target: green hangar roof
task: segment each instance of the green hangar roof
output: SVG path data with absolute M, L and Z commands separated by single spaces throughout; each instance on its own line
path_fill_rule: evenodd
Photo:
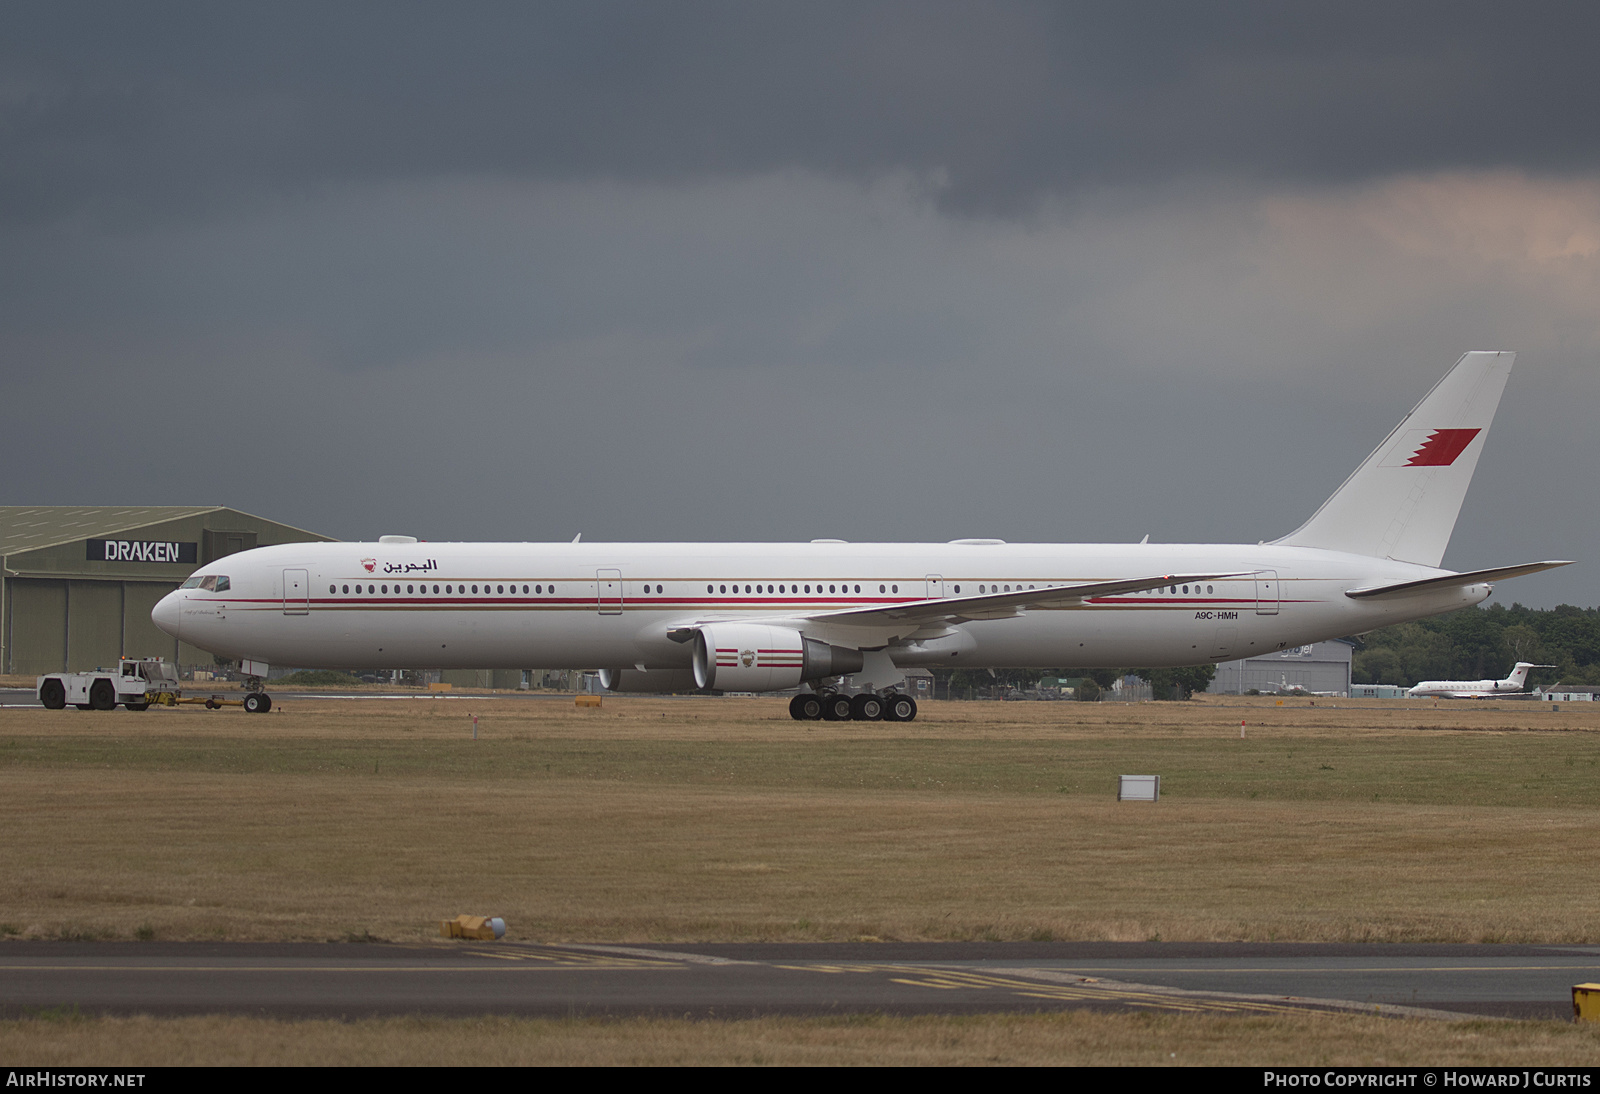
M 216 513 L 234 513 L 251 520 L 261 519 L 221 506 L 0 506 L 0 557 L 87 539 L 103 538 L 181 519 Z M 328 538 L 300 529 L 308 539 Z

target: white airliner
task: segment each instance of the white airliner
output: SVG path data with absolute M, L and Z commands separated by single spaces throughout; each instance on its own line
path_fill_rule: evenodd
M 1438 614 L 1482 602 L 1497 580 L 1568 564 L 1552 560 L 1455 574 L 1439 568 L 1515 354 L 1475 351 L 1465 355 L 1303 526 L 1277 541 L 1255 544 L 1013 544 L 984 539 L 935 544 L 767 543 L 424 543 L 407 536 L 383 536 L 375 543 L 299 543 L 259 548 L 208 563 L 154 609 L 153 620 L 170 635 L 242 663 L 247 674 L 265 675 L 267 664 L 314 667 L 599 669 L 604 686 L 619 691 L 804 689 L 790 705 L 795 718 L 910 719 L 917 707 L 901 690 L 906 668 L 1177 666 L 1234 659 Z
M 1424 681 L 1409 689 L 1407 695 L 1413 697 L 1478 698 L 1504 697 L 1524 693 L 1528 670 L 1535 668 L 1552 668 L 1557 666 L 1518 662 L 1508 677 L 1501 680 L 1452 681 L 1446 680 Z

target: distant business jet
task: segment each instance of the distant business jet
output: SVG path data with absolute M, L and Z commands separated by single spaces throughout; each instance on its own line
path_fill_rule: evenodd
M 789 706 L 795 719 L 911 719 L 917 704 L 903 690 L 905 668 L 1180 666 L 1240 658 L 1443 613 L 1484 601 L 1497 580 L 1568 564 L 1552 560 L 1457 573 L 1439 568 L 1512 364 L 1511 352 L 1468 352 L 1303 526 L 1276 542 L 1255 544 L 1010 544 L 985 538 L 937 544 L 763 543 L 421 543 L 409 536 L 383 536 L 375 543 L 297 543 L 260 548 L 208 563 L 154 608 L 153 619 L 168 635 L 240 662 L 256 689 L 249 709 L 271 708 L 258 683 L 270 664 L 317 667 L 598 669 L 603 686 L 616 691 L 803 689 Z
M 1557 666 L 1518 662 L 1508 677 L 1501 680 L 1453 681 L 1446 680 L 1424 681 L 1409 689 L 1407 695 L 1413 697 L 1480 698 L 1506 697 L 1524 692 L 1528 670 L 1534 668 L 1552 668 Z
M 1300 683 L 1290 684 L 1286 678 L 1286 674 L 1280 674 L 1280 683 L 1272 688 L 1273 693 L 1281 695 L 1302 696 L 1313 694 Z

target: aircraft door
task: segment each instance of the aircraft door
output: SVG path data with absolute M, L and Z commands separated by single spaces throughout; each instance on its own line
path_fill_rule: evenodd
M 1276 571 L 1264 570 L 1256 573 L 1255 577 L 1256 595 L 1256 615 L 1277 615 L 1279 608 L 1279 585 Z
M 931 599 L 942 599 L 945 595 L 942 575 L 932 574 L 926 576 L 926 598 Z
M 1233 621 L 1227 621 L 1218 624 L 1208 656 L 1219 661 L 1228 659 L 1236 644 L 1237 636 L 1237 623 Z
M 622 576 L 619 569 L 598 569 L 597 574 L 597 609 L 600 614 L 621 614 L 623 610 Z
M 283 612 L 287 615 L 304 615 L 309 613 L 309 580 L 308 571 L 304 569 L 284 569 L 283 574 Z

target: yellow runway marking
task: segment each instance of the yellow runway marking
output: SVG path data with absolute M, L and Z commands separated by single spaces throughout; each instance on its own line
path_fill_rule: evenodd
M 1114 1003 L 1125 1006 L 1192 1012 L 1229 1013 L 1298 1013 L 1308 1009 L 1309 1005 L 1209 998 L 1200 993 L 1189 994 L 1175 988 L 1173 994 L 1123 989 L 1110 985 L 1103 987 L 1062 985 L 1055 986 L 1027 979 L 958 970 L 931 969 L 924 973 L 889 977 L 893 983 L 939 990 L 973 989 L 1006 991 L 1022 997 L 1058 1001 Z M 829 973 L 908 973 L 907 967 L 898 965 L 784 965 L 778 968 Z

